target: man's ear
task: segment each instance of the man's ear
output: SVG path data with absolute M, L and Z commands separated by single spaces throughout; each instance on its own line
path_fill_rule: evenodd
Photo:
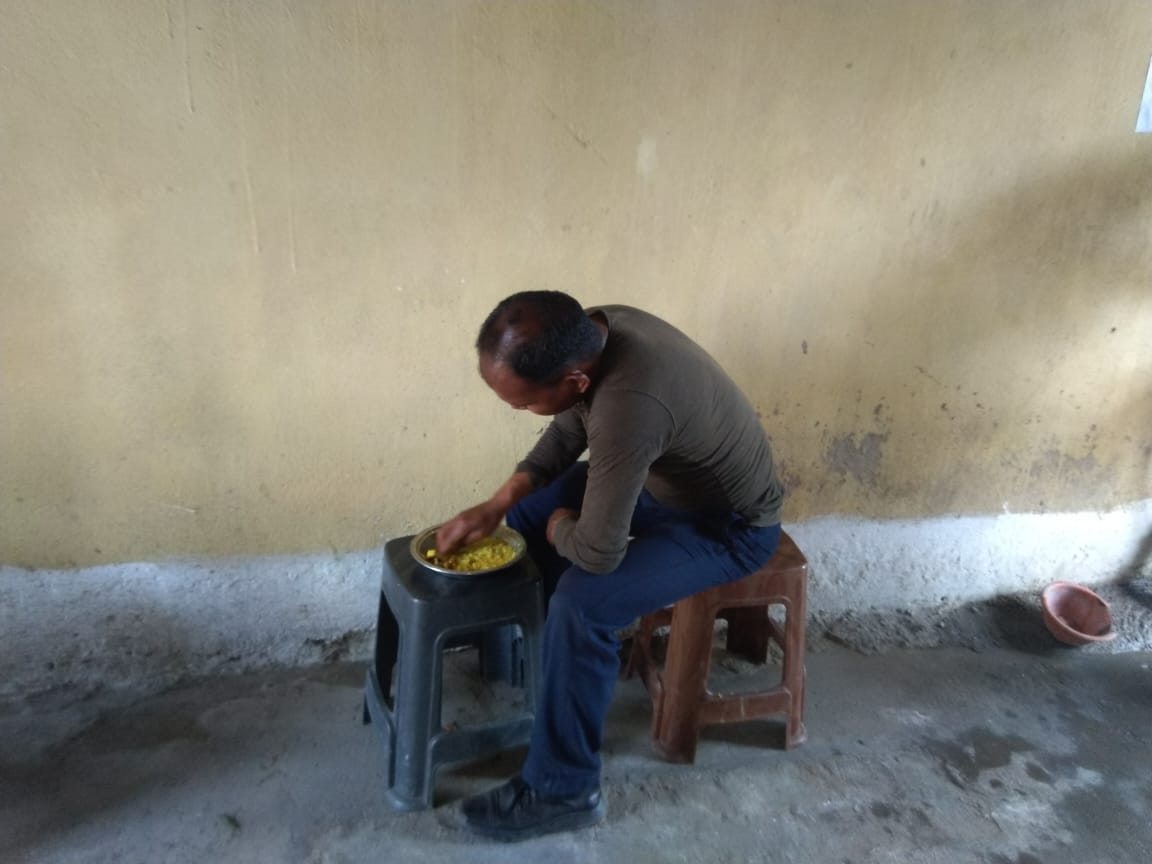
M 574 369 L 565 374 L 564 379 L 573 382 L 580 394 L 585 393 L 591 385 L 591 381 L 588 375 L 582 370 L 578 369 Z

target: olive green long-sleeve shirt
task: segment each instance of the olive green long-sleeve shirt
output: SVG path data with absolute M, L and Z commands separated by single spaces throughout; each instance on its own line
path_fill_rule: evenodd
M 737 513 L 756 526 L 778 524 L 784 491 L 775 470 L 769 441 L 750 402 L 711 356 L 679 330 L 655 316 L 628 306 L 605 306 L 587 310 L 604 314 L 610 327 L 596 383 L 579 404 L 555 416 L 531 452 L 516 468 L 531 474 L 538 488 L 556 477 L 589 451 L 588 485 L 579 518 L 559 522 L 553 535 L 560 555 L 590 572 L 609 573 L 619 565 L 627 550 L 631 514 L 643 488 L 668 507 L 710 514 Z

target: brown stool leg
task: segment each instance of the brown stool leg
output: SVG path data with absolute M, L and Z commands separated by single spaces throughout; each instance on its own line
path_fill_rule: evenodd
M 651 644 L 654 631 L 659 625 L 659 612 L 642 616 L 632 637 L 627 662 L 623 664 L 620 675 L 620 679 L 630 679 L 638 674 L 646 681 L 648 667 L 652 664 L 651 651 Z
M 768 610 L 766 606 L 752 606 L 726 609 L 719 615 L 728 621 L 728 629 L 726 645 L 729 652 L 743 657 L 751 662 L 763 664 L 767 661 L 769 636 L 768 631 Z
M 784 684 L 789 690 L 790 698 L 785 737 L 785 749 L 804 743 L 807 736 L 803 721 L 805 678 L 805 633 L 806 625 L 805 579 L 801 576 L 789 580 L 788 599 L 786 606 L 784 658 L 782 674 Z
M 694 763 L 699 731 L 699 712 L 706 691 L 711 655 L 715 609 L 698 594 L 680 601 L 674 606 L 663 675 L 661 703 L 655 714 L 660 719 L 654 725 L 653 745 L 659 754 L 669 762 Z
M 785 741 L 785 750 L 802 744 L 807 740 L 806 728 L 803 722 L 804 704 L 804 694 L 806 671 L 802 666 L 799 673 L 800 681 L 798 692 L 793 694 L 790 711 L 787 721 Z

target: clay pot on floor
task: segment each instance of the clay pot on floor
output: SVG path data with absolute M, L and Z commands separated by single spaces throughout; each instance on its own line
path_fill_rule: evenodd
M 1081 645 L 1112 640 L 1117 635 L 1112 628 L 1112 620 L 1108 604 L 1100 597 L 1089 589 L 1074 583 L 1059 581 L 1047 586 L 1042 593 L 1041 599 L 1045 624 L 1054 637 L 1069 645 Z

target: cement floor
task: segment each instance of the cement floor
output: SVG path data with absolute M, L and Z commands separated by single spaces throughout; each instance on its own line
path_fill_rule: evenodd
M 386 809 L 380 789 L 382 761 L 373 729 L 360 725 L 362 665 L 353 663 L 201 681 L 124 705 L 124 695 L 99 697 L 59 713 L 31 705 L 0 715 L 0 860 L 6 864 L 236 862 L 340 864 L 367 862 L 782 862 L 979 862 L 983 864 L 1123 864 L 1152 861 L 1152 653 L 1103 654 L 1055 647 L 1043 650 L 911 650 L 865 655 L 830 645 L 809 655 L 808 743 L 792 752 L 779 750 L 780 728 L 762 721 L 706 731 L 695 767 L 658 762 L 648 747 L 648 702 L 637 681 L 621 682 L 607 728 L 605 782 L 610 807 L 607 822 L 591 830 L 508 846 L 476 840 L 456 828 L 458 797 L 501 781 L 520 764 L 518 751 L 441 775 L 435 810 L 401 814 Z M 519 692 L 480 681 L 470 651 L 454 658 L 448 715 L 461 719 L 476 711 L 500 710 Z M 737 679 L 748 674 L 735 663 L 726 666 Z

